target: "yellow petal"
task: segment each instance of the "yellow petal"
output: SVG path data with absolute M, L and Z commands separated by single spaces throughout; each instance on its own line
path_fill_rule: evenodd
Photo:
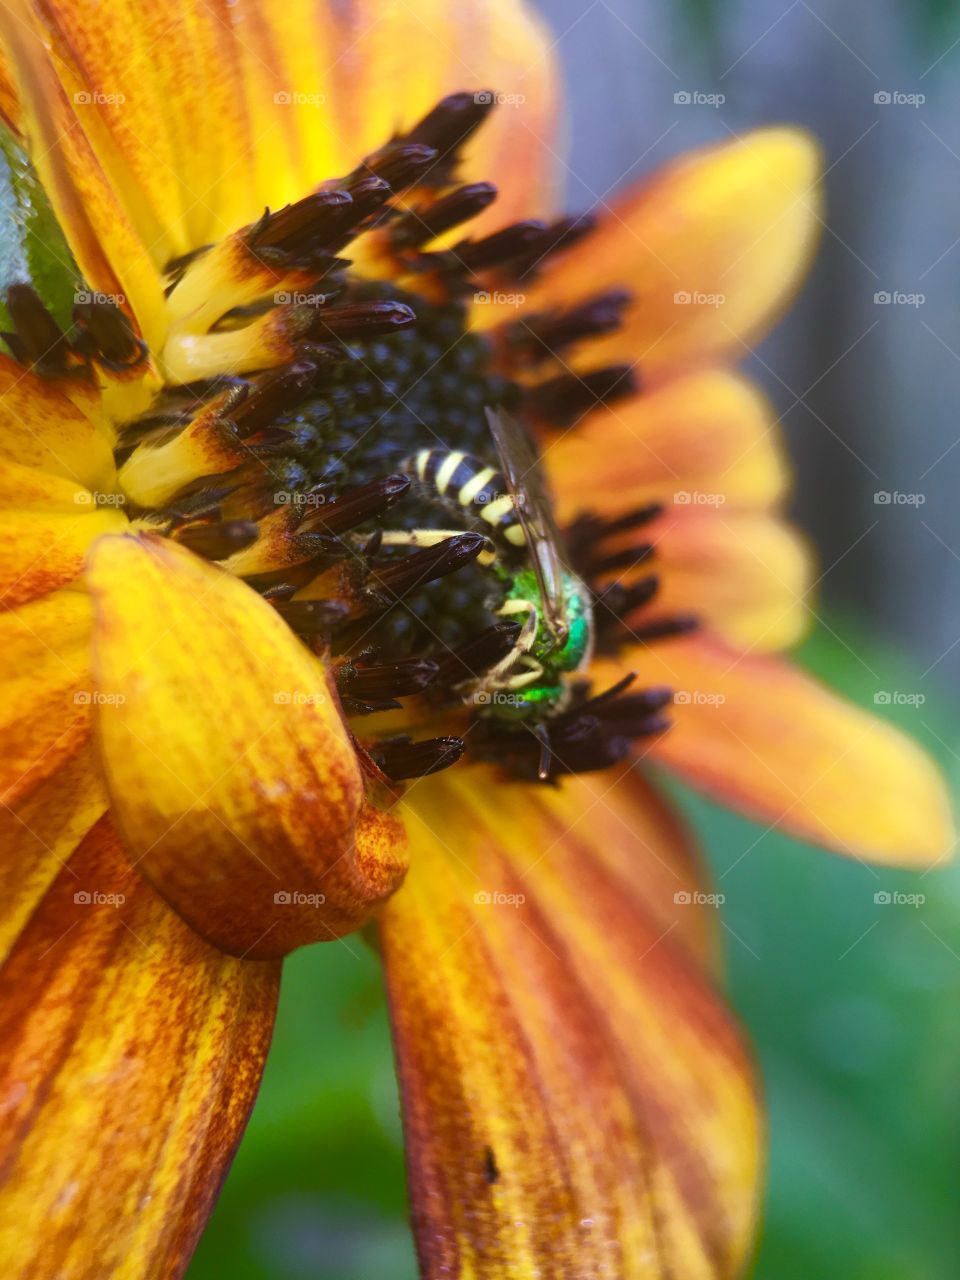
M 782 309 L 806 272 L 820 224 L 820 200 L 817 185 L 821 164 L 819 148 L 807 134 L 790 128 L 769 128 L 683 156 L 615 202 L 597 232 L 573 249 L 527 298 L 533 310 L 549 302 L 568 304 L 611 286 L 627 287 L 635 297 L 623 328 L 611 337 L 584 345 L 583 361 L 591 365 L 624 358 L 639 365 L 640 376 L 655 380 L 681 366 L 729 356 L 739 359 Z
M 725 508 L 766 508 L 784 493 L 787 475 L 786 461 L 769 403 L 747 379 L 720 370 L 706 370 L 687 375 L 611 408 L 598 409 L 573 431 L 545 443 L 545 456 L 563 519 L 589 508 L 613 515 L 652 502 L 695 505 L 706 498 Z
M 96 613 L 93 648 L 99 698 L 95 706 L 99 739 L 115 820 L 138 867 L 197 930 L 230 952 L 258 957 L 280 955 L 306 942 L 328 939 L 360 926 L 404 876 L 399 824 L 365 804 L 357 757 L 324 667 L 263 600 L 240 581 L 165 540 L 148 536 L 102 539 L 93 550 L 89 575 Z
M 15 0 L 3 30 L 15 66 L 33 158 L 90 285 L 129 297 L 152 346 L 158 346 L 159 267 L 260 217 L 266 204 L 276 209 L 356 166 L 359 160 L 455 90 L 493 90 L 512 95 L 470 150 L 467 168 L 497 163 L 507 183 L 500 217 L 513 217 L 549 202 L 553 164 L 549 134 L 554 110 L 551 47 L 523 5 L 513 0 L 480 0 L 465 10 L 438 0 L 408 6 L 400 0 L 363 0 L 346 7 L 314 0 L 241 0 L 218 8 L 193 0 L 149 6 L 127 0 L 112 3 L 108 22 L 97 0 L 52 0 L 37 18 L 23 0 Z
M 113 494 L 94 494 L 76 482 L 0 459 L 0 610 L 9 609 L 57 589 L 74 580 L 81 571 L 87 550 L 98 536 L 125 528 L 128 523 L 120 508 L 103 503 L 114 500 Z
M 762 822 L 851 855 L 891 864 L 925 865 L 950 855 L 955 837 L 947 790 L 936 766 L 914 742 L 888 724 L 848 703 L 781 659 L 738 654 L 707 638 L 697 636 L 655 645 L 625 656 L 644 684 L 671 685 L 675 692 L 674 726 L 654 743 L 650 753 L 708 794 Z
M 0 354 L 0 458 L 72 480 L 88 489 L 107 492 L 112 489 L 115 476 L 112 451 L 105 435 L 95 427 L 53 383 Z
M 429 781 L 411 791 L 413 861 L 408 882 L 383 911 L 382 935 L 406 1127 L 413 1216 L 423 1275 L 495 1278 L 597 1275 L 708 1280 L 738 1274 L 749 1246 L 755 1205 L 758 1152 L 757 1118 L 749 1064 L 733 1024 L 701 972 L 664 923 L 649 913 L 643 848 L 622 828 L 615 833 L 622 858 L 606 844 L 617 825 L 590 815 L 571 830 L 544 791 L 500 785 L 494 809 L 482 773 Z
M 182 1275 L 238 1142 L 255 1095 L 271 1033 L 279 973 L 276 964 L 241 962 L 214 950 L 185 925 L 129 866 L 108 823 L 101 822 L 64 870 L 25 929 L 2 972 L 6 998 L 0 1018 L 0 1091 L 5 1100 L 1 1137 L 0 1251 L 9 1280 L 59 1276 L 79 1280 L 132 1279 Z

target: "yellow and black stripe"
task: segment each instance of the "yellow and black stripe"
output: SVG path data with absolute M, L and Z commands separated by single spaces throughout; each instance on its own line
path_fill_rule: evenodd
M 486 523 L 492 534 L 514 547 L 522 547 L 526 541 L 526 534 L 517 511 L 515 499 L 500 471 L 463 452 L 440 449 L 424 449 L 403 462 L 400 469 L 418 480 L 449 507 L 458 506 L 469 513 L 472 518 Z

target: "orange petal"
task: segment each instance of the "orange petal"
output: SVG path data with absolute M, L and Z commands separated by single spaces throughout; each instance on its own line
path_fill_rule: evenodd
M 324 667 L 260 597 L 238 580 L 166 540 L 149 537 L 103 538 L 93 550 L 89 575 L 96 613 L 93 650 L 99 697 L 95 707 L 99 739 L 116 822 L 140 870 L 201 934 L 232 953 L 261 957 L 282 954 L 306 942 L 331 938 L 360 926 L 403 877 L 402 836 L 396 821 L 365 806 L 357 757 Z
M 62 764 L 34 788 L 26 798 L 14 804 L 0 804 L 0 847 L 3 851 L 5 888 L 0 926 L 0 963 L 48 889 L 82 840 L 107 809 L 106 795 L 94 753 L 89 749 L 83 749 Z
M 655 558 L 620 576 L 627 582 L 655 570 L 661 582 L 652 605 L 647 608 L 651 614 L 695 613 L 707 627 L 736 648 L 763 652 L 776 651 L 796 642 L 806 630 L 810 616 L 806 600 L 810 585 L 812 558 L 804 538 L 780 520 L 764 515 L 729 512 L 721 506 L 709 514 L 700 509 L 678 507 L 631 535 L 634 544 L 646 535 L 656 547 Z
M 629 288 L 635 298 L 622 329 L 610 337 L 584 346 L 583 360 L 591 365 L 622 359 L 638 363 L 642 375 L 653 380 L 681 366 L 732 355 L 738 358 L 766 329 L 787 302 L 807 269 L 819 228 L 820 200 L 817 185 L 821 164 L 820 150 L 807 133 L 787 128 L 769 128 L 683 156 L 612 204 L 597 233 L 580 243 L 528 296 L 527 305 L 535 310 L 547 303 L 568 305 L 613 285 Z
M 955 839 L 948 796 L 938 769 L 919 747 L 893 727 L 843 700 L 783 660 L 737 654 L 707 637 L 694 636 L 646 648 L 627 657 L 645 684 L 669 684 L 675 691 L 672 728 L 654 743 L 651 753 L 697 787 L 754 818 L 845 853 L 894 864 L 925 865 L 948 855 Z
M 405 1118 L 414 1222 L 423 1276 L 621 1276 L 705 1280 L 738 1274 L 750 1242 L 756 1195 L 758 1132 L 750 1066 L 730 1018 L 700 970 L 664 924 L 649 912 L 643 850 L 620 829 L 614 837 L 622 857 L 607 844 L 618 825 L 591 815 L 571 829 L 544 791 L 499 785 L 494 810 L 484 774 L 465 771 L 411 791 L 411 835 L 416 852 L 408 881 L 383 912 L 382 935 Z
M 101 821 L 64 870 L 25 929 L 2 972 L 7 995 L 0 1018 L 0 1088 L 5 1104 L 0 1136 L 3 1188 L 0 1194 L 0 1250 L 10 1279 L 60 1276 L 78 1280 L 182 1275 L 242 1132 L 256 1092 L 271 1033 L 279 974 L 276 964 L 241 962 L 210 948 L 130 868 L 108 823 Z
M 309 0 L 243 0 L 215 6 L 191 0 L 146 7 L 134 0 L 115 0 L 107 23 L 97 0 L 49 0 L 37 19 L 23 0 L 16 0 L 3 29 L 16 69 L 32 155 L 89 284 L 114 293 L 119 279 L 153 345 L 157 346 L 158 267 L 261 216 L 264 206 L 280 207 L 355 166 L 358 161 L 453 90 L 498 90 L 522 101 L 504 106 L 472 149 L 469 165 L 512 162 L 501 216 L 514 217 L 545 201 L 552 161 L 547 135 L 553 115 L 553 71 L 547 42 L 523 5 L 513 0 L 480 0 L 465 12 L 438 0 L 411 6 L 396 0 L 363 0 L 346 7 Z
M 707 499 L 726 508 L 767 508 L 784 494 L 788 469 L 771 410 L 763 395 L 746 379 L 720 370 L 701 370 L 618 405 L 596 411 L 573 431 L 545 444 L 545 456 L 563 519 L 587 508 L 613 514 L 652 502 L 698 505 Z
M 0 354 L 0 458 L 74 481 L 90 490 L 111 491 L 115 477 L 112 452 L 105 435 L 96 428 L 53 383 Z
M 13 806 L 86 746 L 90 739 L 93 694 L 89 672 L 89 646 L 91 630 L 90 600 L 80 591 L 63 590 L 0 614 L 0 644 L 5 660 L 0 717 L 0 803 Z
M 128 522 L 119 508 L 102 504 L 103 499 L 115 500 L 112 494 L 94 494 L 76 482 L 0 459 L 0 610 L 9 609 L 54 590 L 74 580 L 81 571 L 88 548 L 98 536 L 125 528 Z

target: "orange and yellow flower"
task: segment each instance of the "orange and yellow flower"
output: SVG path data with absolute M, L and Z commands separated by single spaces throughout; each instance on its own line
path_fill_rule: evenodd
M 11 356 L 0 359 L 0 629 L 6 654 L 1 795 L 5 890 L 0 1237 L 10 1276 L 176 1276 L 183 1272 L 243 1129 L 268 1048 L 282 957 L 297 947 L 372 925 L 384 962 L 406 1130 L 414 1227 L 425 1277 L 735 1277 L 753 1241 L 761 1145 L 754 1073 L 742 1038 L 717 989 L 717 952 L 690 838 L 640 766 L 648 758 L 756 819 L 857 857 L 928 866 L 951 851 L 952 822 L 937 771 L 909 740 L 834 696 L 777 655 L 803 632 L 811 577 L 808 550 L 779 514 L 788 477 L 772 409 L 732 365 L 784 305 L 810 261 L 820 216 L 817 147 L 797 130 L 770 129 L 684 157 L 589 220 L 554 220 L 556 79 L 545 34 L 514 0 L 443 4 L 133 0 L 12 0 L 0 10 L 7 74 L 0 105 L 43 185 L 77 265 L 77 306 L 65 332 L 25 284 L 11 291 Z M 473 532 L 401 553 L 383 542 L 411 495 L 383 459 L 419 430 L 418 450 L 481 441 L 493 393 L 509 396 L 537 438 L 576 569 L 593 593 L 598 651 L 569 705 L 534 738 L 451 697 L 512 652 L 509 624 L 482 626 L 479 587 L 416 595 L 425 579 L 470 582 L 484 541 Z M 545 737 L 551 787 L 534 780 Z

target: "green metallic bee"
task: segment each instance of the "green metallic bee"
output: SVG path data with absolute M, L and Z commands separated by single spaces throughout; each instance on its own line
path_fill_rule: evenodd
M 593 637 L 592 599 L 585 585 L 561 560 L 561 539 L 554 520 L 535 447 L 523 427 L 502 411 L 485 411 L 501 465 L 501 472 L 460 451 L 424 449 L 400 465 L 448 507 L 457 507 L 489 528 L 492 548 L 479 559 L 492 568 L 507 589 L 498 613 L 522 624 L 515 646 L 501 662 L 463 690 L 491 716 L 536 726 L 563 711 L 570 695 L 564 677 L 585 667 L 590 661 Z M 451 530 L 423 530 L 385 536 L 384 542 L 429 545 L 451 537 Z

